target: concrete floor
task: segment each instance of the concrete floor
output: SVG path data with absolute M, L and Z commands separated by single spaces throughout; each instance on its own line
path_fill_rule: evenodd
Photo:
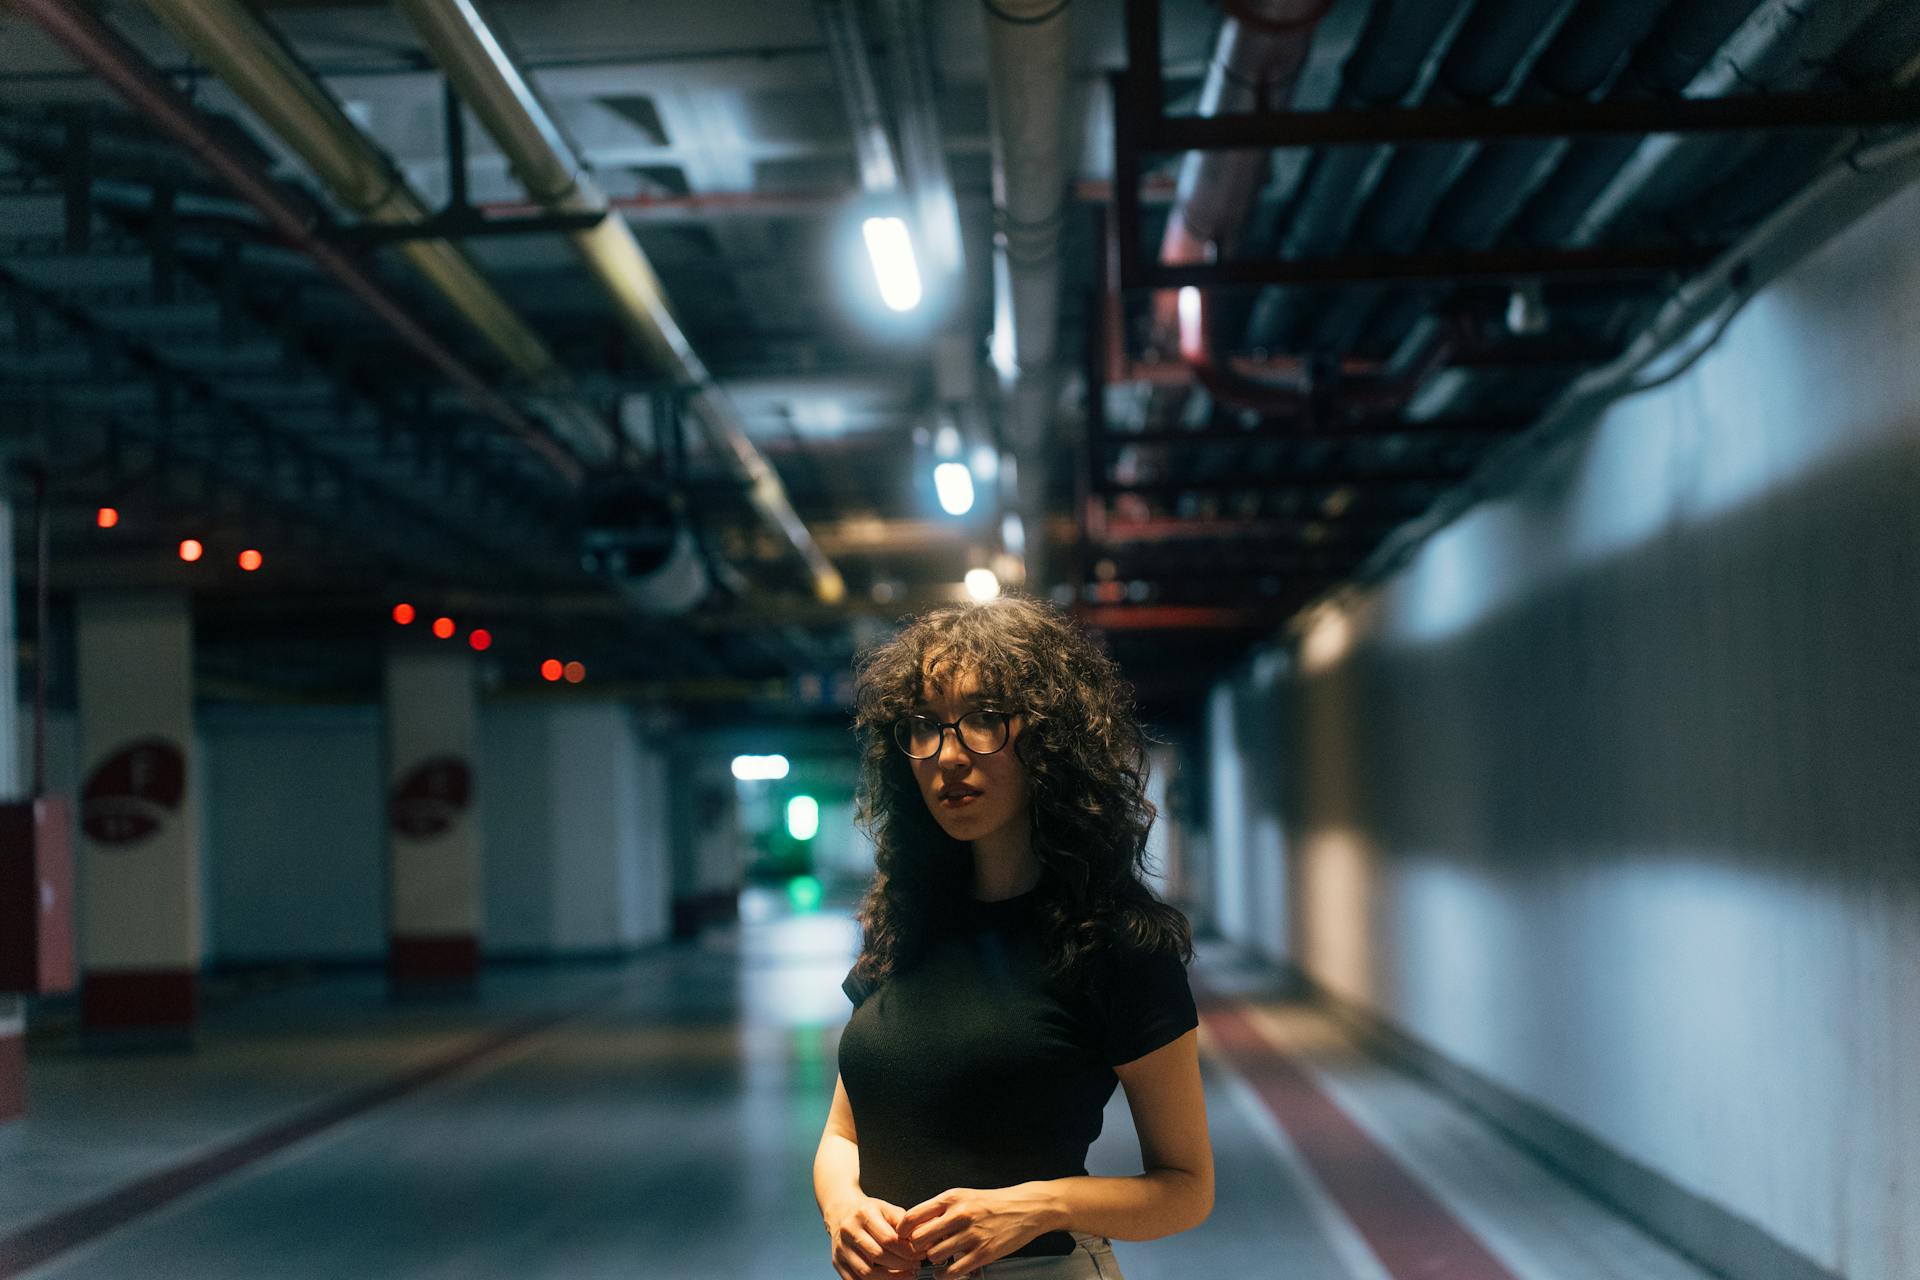
M 0 1277 L 290 1277 L 615 1277 L 832 1277 L 809 1170 L 833 1084 L 839 1030 L 849 1009 L 838 988 L 857 938 L 845 910 L 793 917 L 771 896 L 749 896 L 739 928 L 609 966 L 491 969 L 473 1002 L 393 1005 L 377 976 L 332 977 L 232 999 L 210 1010 L 196 1051 L 113 1056 L 88 1055 L 63 1036 L 36 1036 L 29 1057 L 30 1115 L 0 1129 Z M 1204 1014 L 1203 1054 L 1218 1185 L 1215 1213 L 1197 1230 L 1157 1242 L 1114 1242 L 1128 1280 L 1384 1280 L 1704 1280 L 1708 1278 L 1554 1177 L 1431 1090 L 1360 1055 L 1322 1015 L 1275 996 L 1271 976 L 1210 945 L 1195 965 L 1196 984 L 1231 994 Z M 1117 1090 L 1089 1162 L 1094 1174 L 1138 1172 L 1138 1150 L 1123 1094 Z

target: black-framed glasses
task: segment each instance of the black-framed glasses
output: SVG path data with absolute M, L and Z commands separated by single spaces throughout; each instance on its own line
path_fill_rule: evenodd
M 924 715 L 909 715 L 895 722 L 894 738 L 901 751 L 912 759 L 923 760 L 939 755 L 946 730 L 952 729 L 964 749 L 973 754 L 991 754 L 1004 748 L 1008 740 L 1011 715 L 1004 712 L 977 709 L 952 722 L 941 722 Z

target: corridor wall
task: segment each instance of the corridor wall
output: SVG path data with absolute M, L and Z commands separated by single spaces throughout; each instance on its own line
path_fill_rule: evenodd
M 1455 1084 L 1555 1161 L 1730 1275 L 1765 1280 L 1831 1275 L 1873 1280 L 1920 1276 L 1920 717 L 1920 204 L 1909 188 L 1760 291 L 1700 363 L 1666 386 L 1615 404 L 1594 427 L 1549 453 L 1514 491 L 1474 508 L 1426 542 L 1407 566 L 1261 660 L 1276 668 L 1271 695 L 1249 671 L 1217 689 L 1210 712 L 1215 848 L 1236 838 L 1244 859 L 1219 861 L 1216 915 L 1230 936 L 1288 959 L 1340 1007 Z M 1270 855 L 1285 864 L 1283 924 L 1253 866 Z M 1253 834 L 1269 817 L 1281 824 L 1283 852 Z

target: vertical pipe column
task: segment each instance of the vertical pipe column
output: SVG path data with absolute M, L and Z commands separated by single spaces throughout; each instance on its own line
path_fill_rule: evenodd
M 24 997 L 0 991 L 0 1124 L 24 1113 L 26 1092 Z M 17 672 L 15 617 L 15 585 L 12 504 L 0 493 L 0 564 L 0 672 Z M 0 699 L 0 796 L 11 801 L 25 795 L 18 753 L 18 701 L 10 685 Z
M 390 649 L 386 663 L 388 830 L 390 876 L 389 977 L 395 995 L 432 991 L 471 991 L 477 979 L 482 912 L 481 839 L 474 792 L 477 725 L 474 660 L 469 653 L 407 649 Z
M 190 748 L 193 740 L 192 629 L 190 598 L 180 591 L 83 593 L 77 601 L 77 672 L 82 765 L 79 875 L 82 1032 L 92 1043 L 190 1043 L 198 1019 L 198 969 L 202 960 L 201 833 L 198 788 L 191 787 Z

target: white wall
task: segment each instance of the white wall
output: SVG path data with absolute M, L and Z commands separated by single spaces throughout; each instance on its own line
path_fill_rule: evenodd
M 219 963 L 303 959 L 380 962 L 387 952 L 384 790 L 380 764 L 382 714 L 380 707 L 245 707 L 211 704 L 197 710 L 197 758 L 203 768 L 209 958 Z M 665 936 L 667 925 L 666 779 L 662 758 L 634 733 L 626 711 L 612 703 L 540 708 L 523 703 L 482 706 L 476 799 L 485 840 L 483 946 L 490 955 L 601 952 L 642 946 Z M 49 783 L 72 794 L 76 786 L 72 715 L 49 720 Z
M 277 959 L 376 960 L 386 955 L 384 790 L 380 756 L 382 715 L 380 707 L 249 707 L 211 704 L 196 710 L 201 775 L 205 781 L 203 816 L 209 956 L 217 961 L 261 961 Z
M 1209 845 L 1213 863 L 1209 880 L 1211 917 L 1216 931 L 1275 962 L 1288 959 L 1291 929 L 1288 913 L 1286 877 L 1286 839 L 1281 816 L 1279 773 L 1287 748 L 1281 740 L 1274 699 L 1280 663 L 1264 657 L 1232 681 L 1216 687 L 1208 703 L 1206 744 L 1209 794 Z
M 628 712 L 615 702 L 556 705 L 509 704 L 484 708 L 481 727 L 482 815 L 487 843 L 485 947 L 489 953 L 593 953 L 634 948 L 666 937 L 669 911 L 668 787 L 664 757 L 640 742 Z
M 1764 290 L 1694 371 L 1665 388 L 1619 404 L 1507 498 L 1475 509 L 1433 538 L 1404 571 L 1305 637 L 1282 690 L 1278 810 L 1286 820 L 1292 958 L 1324 985 L 1436 1051 L 1849 1280 L 1903 1280 L 1920 1271 L 1920 610 L 1920 193 L 1909 189 Z M 1214 748 L 1255 760 L 1229 727 L 1257 694 L 1225 687 L 1213 703 Z M 1257 812 L 1233 812 L 1231 779 L 1216 782 L 1215 836 L 1248 840 Z

